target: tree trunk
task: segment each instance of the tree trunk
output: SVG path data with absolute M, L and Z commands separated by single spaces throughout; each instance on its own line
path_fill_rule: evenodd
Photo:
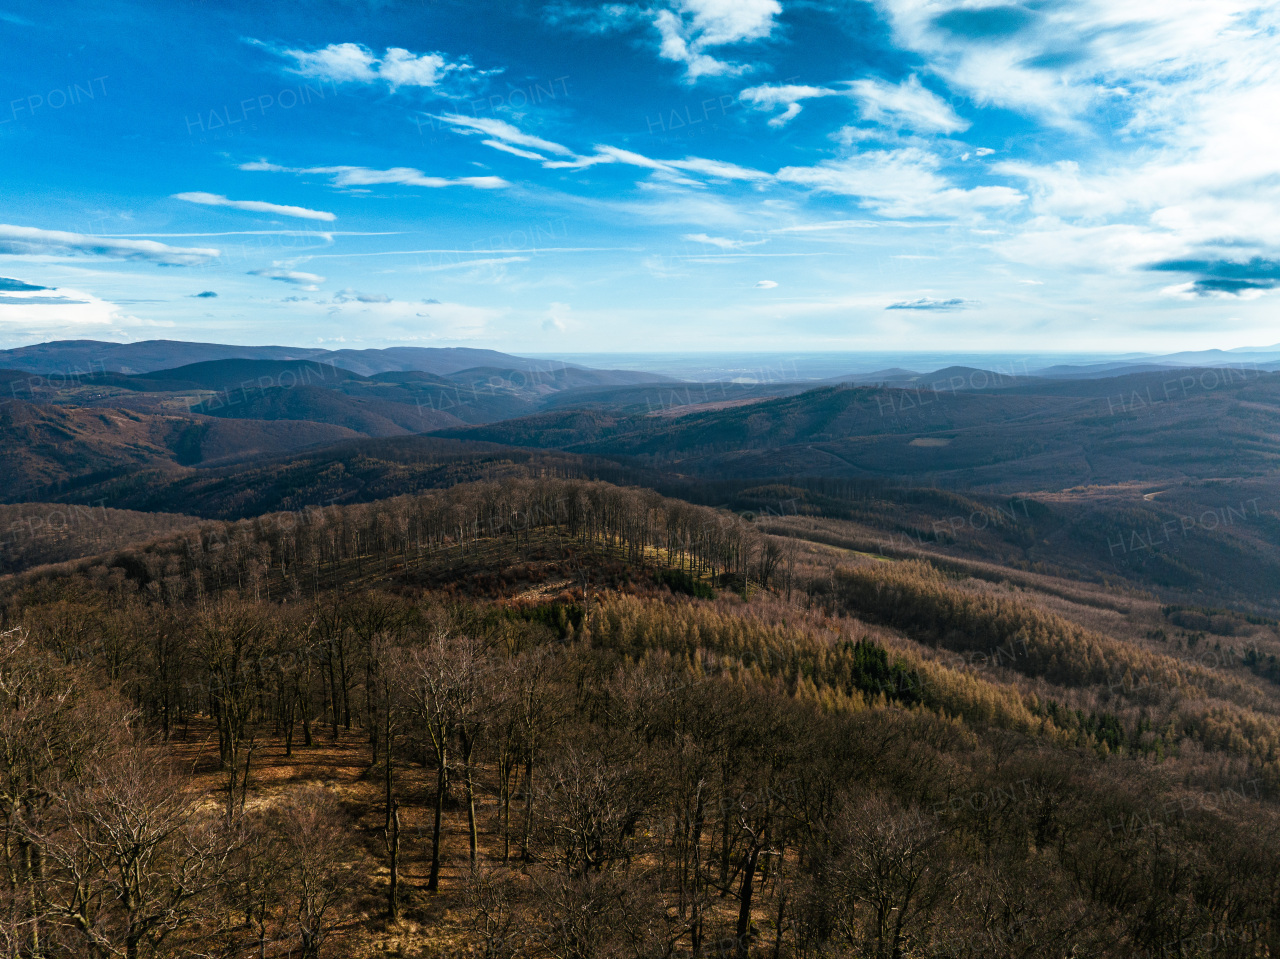
M 384 773 L 385 783 L 386 829 L 390 830 L 392 823 L 392 819 L 396 806 L 393 793 L 394 782 L 393 777 L 391 722 L 391 715 L 389 704 L 386 714 L 386 724 L 384 740 L 384 751 L 385 769 Z
M 501 818 L 502 822 L 503 846 L 503 862 L 509 861 L 510 855 L 510 826 L 511 784 L 511 768 L 507 765 L 503 765 L 500 771 L 500 800 L 502 804 Z
M 388 832 L 389 865 L 390 873 L 388 910 L 389 918 L 393 921 L 397 921 L 399 917 L 398 886 L 399 886 L 398 869 L 400 826 L 400 818 L 397 804 L 393 803 L 391 809 L 391 826 Z
M 470 862 L 474 868 L 477 857 L 478 838 L 475 808 L 473 773 L 471 758 L 474 747 L 474 741 L 468 736 L 464 736 L 463 741 L 464 778 L 468 810 L 469 854 Z
M 338 740 L 339 709 L 337 678 L 335 674 L 336 644 L 331 644 L 328 659 L 328 670 L 331 706 L 332 734 L 334 742 Z
M 691 938 L 694 954 L 700 953 L 702 941 L 702 927 L 701 878 L 702 874 L 701 853 L 701 837 L 704 826 L 704 807 L 702 791 L 699 789 L 692 836 L 693 845 L 692 854 Z
M 744 861 L 742 882 L 740 890 L 740 906 L 736 934 L 736 953 L 739 959 L 746 959 L 748 952 L 748 935 L 750 930 L 751 906 L 754 889 L 754 881 L 760 850 L 759 844 L 753 844 Z
M 295 718 L 297 706 L 297 699 L 291 696 L 285 709 L 285 756 L 288 757 L 292 756 L 292 750 L 294 735 Z
M 533 803 L 533 765 L 532 756 L 526 759 L 525 770 L 525 818 L 522 845 L 522 859 L 528 862 L 532 825 Z
M 438 771 L 435 801 L 432 843 L 432 855 L 427 887 L 428 892 L 436 892 L 438 888 L 438 882 L 440 858 L 441 823 L 446 787 L 445 769 L 447 764 L 447 750 L 442 748 L 439 755 L 440 763 Z

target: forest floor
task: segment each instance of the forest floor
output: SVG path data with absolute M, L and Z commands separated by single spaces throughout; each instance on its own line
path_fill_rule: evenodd
M 370 765 L 368 733 L 340 727 L 335 741 L 331 725 L 315 724 L 311 746 L 304 745 L 301 728 L 296 731 L 292 754 L 286 756 L 283 735 L 263 738 L 253 752 L 246 806 L 269 806 L 294 789 L 318 784 L 337 797 L 355 827 L 355 841 L 364 850 L 369 866 L 356 871 L 373 880 L 362 889 L 352 889 L 352 904 L 344 907 L 325 954 L 353 959 L 387 956 L 439 959 L 473 955 L 475 940 L 469 925 L 473 909 L 468 897 L 470 869 L 465 800 L 460 774 L 451 785 L 442 821 L 439 891 L 427 891 L 430 866 L 435 770 L 418 765 L 396 765 L 396 792 L 401 818 L 400 869 L 400 920 L 388 921 L 386 905 L 388 884 L 383 767 Z M 497 795 L 496 768 L 478 764 L 476 790 L 478 857 L 482 870 L 515 881 L 518 897 L 533 892 L 520 857 L 520 837 L 523 821 L 523 796 L 519 792 L 512 799 L 510 858 L 504 861 L 501 809 Z M 191 717 L 186 726 L 176 726 L 170 744 L 172 754 L 191 775 L 190 786 L 211 807 L 226 808 L 227 774 L 219 769 L 217 729 L 208 717 Z M 736 900 L 731 895 L 715 901 L 708 915 L 708 928 L 726 936 L 736 916 Z M 756 924 L 767 922 L 768 897 L 759 897 Z

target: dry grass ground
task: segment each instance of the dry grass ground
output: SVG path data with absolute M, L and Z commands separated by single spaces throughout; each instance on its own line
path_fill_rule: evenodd
M 269 806 L 300 786 L 319 785 L 338 798 L 350 820 L 365 863 L 352 871 L 362 885 L 348 889 L 349 899 L 325 956 L 358 958 L 391 956 L 437 959 L 475 955 L 468 887 L 470 873 L 466 812 L 460 779 L 454 783 L 443 815 L 439 891 L 426 890 L 430 863 L 435 770 L 412 764 L 396 763 L 396 790 L 401 819 L 400 875 L 401 918 L 393 923 L 385 917 L 389 872 L 383 831 L 385 812 L 382 767 L 371 768 L 367 733 L 340 728 L 336 741 L 326 725 L 313 726 L 313 746 L 302 746 L 300 730 L 291 755 L 286 755 L 282 736 L 263 736 L 254 751 L 246 806 L 250 809 Z M 516 901 L 527 903 L 532 893 L 530 877 L 520 858 L 519 839 L 523 821 L 523 796 L 516 793 L 511 810 L 511 857 L 504 862 L 502 824 L 495 769 L 489 764 L 477 767 L 478 860 L 483 870 L 512 882 Z M 173 756 L 191 775 L 192 788 L 212 808 L 224 809 L 226 798 L 225 774 L 218 769 L 217 730 L 207 717 L 193 717 L 185 727 L 176 727 L 170 746 Z M 728 896 L 714 902 L 706 920 L 714 938 L 731 935 L 737 901 Z M 766 882 L 757 901 L 757 925 L 766 928 L 770 909 L 770 887 Z
M 402 764 L 397 766 L 397 794 L 401 804 L 402 836 L 400 874 L 403 913 L 400 923 L 389 924 L 385 917 L 388 870 L 383 836 L 384 794 L 381 768 L 370 769 L 367 733 L 342 729 L 334 741 L 328 727 L 316 726 L 312 747 L 302 746 L 300 732 L 291 755 L 286 755 L 282 737 L 263 738 L 253 753 L 247 806 L 270 806 L 298 787 L 317 784 L 336 796 L 352 821 L 355 837 L 369 868 L 356 870 L 355 875 L 372 876 L 365 887 L 348 889 L 351 906 L 342 910 L 343 919 L 327 955 L 359 957 L 380 955 L 441 956 L 462 943 L 465 924 L 462 914 L 468 863 L 465 812 L 455 801 L 446 810 L 443 827 L 440 891 L 433 895 L 425 891 L 430 857 L 432 771 Z M 175 757 L 191 772 L 193 788 L 211 804 L 224 806 L 226 794 L 225 776 L 218 768 L 217 732 L 207 718 L 195 717 L 185 729 L 178 727 L 171 744 Z M 496 809 L 487 803 L 478 807 L 485 858 L 501 855 Z

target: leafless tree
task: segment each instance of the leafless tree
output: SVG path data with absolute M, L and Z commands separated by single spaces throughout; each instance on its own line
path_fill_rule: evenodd
M 358 863 L 349 838 L 352 826 L 333 795 L 320 786 L 306 786 L 292 793 L 276 812 L 274 818 L 290 880 L 291 895 L 286 904 L 286 923 L 301 959 L 317 959 L 331 937 L 341 904 L 350 893 L 353 867 Z
M 66 782 L 59 796 L 64 820 L 38 837 L 50 866 L 45 882 L 50 912 L 59 924 L 77 934 L 84 947 L 92 952 L 136 958 L 191 921 L 225 871 L 230 850 L 223 827 L 201 811 L 185 779 L 152 748 L 138 744 L 109 757 L 93 761 L 79 782 Z
M 448 782 L 448 772 L 459 722 L 469 711 L 478 691 L 481 662 L 480 646 L 472 638 L 453 635 L 441 624 L 428 637 L 424 644 L 410 653 L 405 694 L 416 728 L 431 748 L 437 767 L 433 820 L 431 862 L 427 886 L 428 891 L 435 892 L 439 885 L 442 821 Z

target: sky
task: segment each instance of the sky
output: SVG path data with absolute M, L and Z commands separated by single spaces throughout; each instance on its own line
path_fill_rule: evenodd
M 404 0 L 278 0 L 274 2 L 0 1 L 0 347 L 79 337 L 122 342 L 157 339 L 331 347 L 472 346 L 537 353 L 810 350 L 1162 352 L 1280 343 L 1280 5 L 1252 0 L 1040 0 L 1019 5 L 968 0 Z

